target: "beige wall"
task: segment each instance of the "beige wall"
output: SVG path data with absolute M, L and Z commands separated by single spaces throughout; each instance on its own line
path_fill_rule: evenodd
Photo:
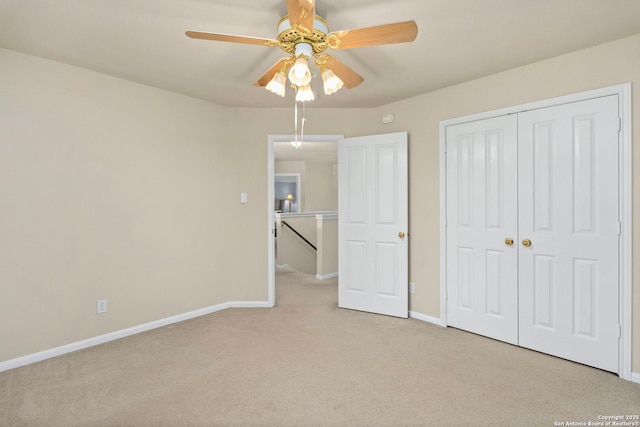
M 317 265 L 317 276 L 324 277 L 338 273 L 338 264 L 339 260 L 338 255 L 338 218 L 327 215 L 317 221 L 318 250 Z
M 224 200 L 239 200 L 233 163 L 234 153 L 225 132 L 228 110 L 212 104 L 73 67 L 0 49 L 0 281 L 0 362 L 238 298 L 228 280 L 246 281 L 242 250 L 222 244 L 230 237 L 231 227 L 220 227 L 230 216 L 242 219 L 245 213 L 237 203 L 230 212 L 221 205 Z M 108 299 L 108 313 L 96 315 L 96 299 Z M 266 291 L 249 295 L 252 299 L 265 299 Z M 262 274 L 249 280 L 265 280 Z M 218 183 L 231 181 L 228 187 Z
M 229 109 L 32 57 L 0 50 L 0 94 L 0 211 L 3 240 L 0 257 L 4 294 L 0 301 L 0 361 L 224 301 L 267 300 L 267 135 L 291 134 L 291 109 Z M 627 38 L 373 109 L 307 109 L 308 123 L 307 134 L 342 134 L 352 136 L 401 131 L 409 131 L 410 181 L 410 279 L 417 287 L 409 302 L 411 310 L 439 318 L 439 290 L 438 125 L 441 120 L 632 81 L 634 100 L 640 100 L 640 35 Z M 640 281 L 636 266 L 634 280 L 633 372 L 640 372 Z M 639 217 L 640 169 L 634 171 L 634 223 Z M 109 298 L 109 314 L 95 315 L 95 299 Z M 237 200 L 241 191 L 249 193 L 249 204 L 226 203 L 224 213 L 220 208 L 222 200 Z M 639 266 L 640 226 L 634 229 L 634 265 Z M 638 136 L 640 110 L 634 101 L 633 125 Z M 395 112 L 396 122 L 383 126 L 382 114 Z M 225 237 L 231 237 L 242 245 L 226 245 Z M 639 164 L 640 151 L 634 150 L 634 164 Z
M 337 165 L 333 163 L 308 161 L 276 161 L 274 167 L 274 173 L 278 174 L 283 173 L 296 173 L 300 175 L 300 185 L 302 212 L 337 211 L 338 207 L 337 186 Z
M 305 211 L 315 212 L 322 211 L 338 211 L 338 204 L 337 165 L 332 163 L 306 161 L 306 202 Z

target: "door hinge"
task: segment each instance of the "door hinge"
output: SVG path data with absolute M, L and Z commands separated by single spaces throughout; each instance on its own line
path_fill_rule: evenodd
M 622 224 L 619 220 L 618 222 L 618 234 L 620 237 L 622 230 Z
M 622 330 L 621 325 L 618 325 L 618 338 L 621 338 L 621 334 Z
M 618 122 L 619 127 L 618 128 L 618 132 L 621 132 L 622 125 L 622 121 L 621 117 L 617 118 L 619 119 Z

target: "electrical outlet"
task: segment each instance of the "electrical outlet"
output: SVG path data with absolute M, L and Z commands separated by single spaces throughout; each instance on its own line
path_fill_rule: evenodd
M 97 300 L 97 313 L 99 314 L 106 313 L 107 311 L 107 299 Z
M 415 286 L 414 282 L 409 282 L 409 293 L 413 294 L 414 292 L 415 294 Z

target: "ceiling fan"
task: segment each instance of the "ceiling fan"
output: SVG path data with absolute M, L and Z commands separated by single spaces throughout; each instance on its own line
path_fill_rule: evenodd
M 279 60 L 255 82 L 255 86 L 262 86 L 274 93 L 284 97 L 287 74 L 296 91 L 296 101 L 309 101 L 316 98 L 310 86 L 312 76 L 307 62 L 311 57 L 315 57 L 315 63 L 321 70 L 325 94 L 332 94 L 344 86 L 349 89 L 357 86 L 364 81 L 363 77 L 334 57 L 326 53 L 327 49 L 340 50 L 379 45 L 410 42 L 415 40 L 418 30 L 415 21 L 411 21 L 333 32 L 329 32 L 328 25 L 324 19 L 315 15 L 315 0 L 287 0 L 287 16 L 281 19 L 278 25 L 278 38 L 273 39 L 205 32 L 187 31 L 186 35 L 191 38 L 268 46 L 273 47 L 277 46 L 290 55 Z

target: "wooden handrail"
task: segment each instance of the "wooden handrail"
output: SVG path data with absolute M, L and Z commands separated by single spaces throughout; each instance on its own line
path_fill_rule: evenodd
M 281 221 L 282 225 L 286 226 L 292 231 L 312 248 L 317 251 L 317 249 L 315 245 L 314 245 L 303 236 L 296 230 L 290 225 L 285 221 Z

